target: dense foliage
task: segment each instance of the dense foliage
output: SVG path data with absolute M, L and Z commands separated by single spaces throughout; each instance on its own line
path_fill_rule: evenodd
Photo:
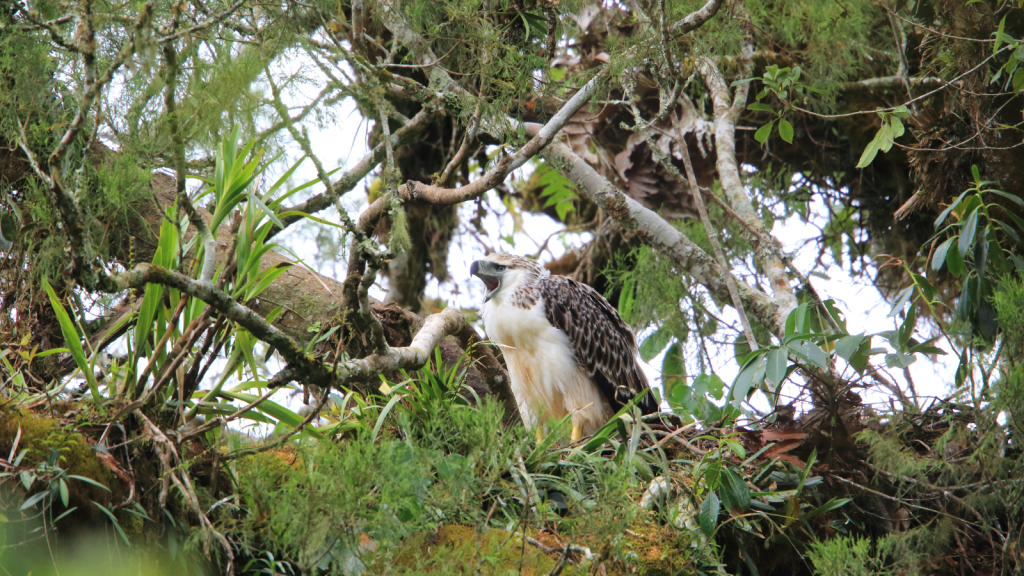
M 0 565 L 9 574 L 130 573 L 391 574 L 1013 574 L 1024 556 L 1019 420 L 1024 412 L 1024 136 L 1024 5 L 1019 0 L 765 1 L 375 0 L 253 2 L 249 0 L 20 0 L 0 5 Z M 603 292 L 641 336 L 639 355 L 656 366 L 664 415 L 644 418 L 629 405 L 592 437 L 570 444 L 557 426 L 538 437 L 522 428 L 499 348 L 480 340 L 474 309 L 456 309 L 426 296 L 432 279 L 455 295 L 453 256 L 498 249 L 525 253 Z M 839 271 L 872 283 L 891 302 L 886 326 L 861 334 L 841 306 L 815 289 L 817 278 Z M 365 157 L 337 167 L 339 151 L 315 137 L 352 123 L 351 109 L 370 126 Z M 782 247 L 796 223 L 814 228 L 815 258 L 802 260 Z M 529 247 L 521 239 L 542 219 L 557 230 Z M 928 362 L 940 383 L 915 382 L 911 370 Z M 319 254 L 303 252 L 302 238 L 314 240 Z M 341 282 L 326 272 L 341 261 Z

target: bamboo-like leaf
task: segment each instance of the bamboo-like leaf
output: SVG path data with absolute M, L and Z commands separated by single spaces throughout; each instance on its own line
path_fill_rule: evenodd
M 64 308 L 47 279 L 43 277 L 42 285 L 48 296 L 52 307 L 60 325 L 64 340 L 77 366 L 83 373 L 95 405 L 100 406 L 101 398 L 94 374 L 89 371 L 89 364 L 85 356 L 81 341 L 81 337 L 67 312 Z
M 304 419 L 302 416 L 277 403 L 270 400 L 265 400 L 255 408 L 283 423 L 296 428 Z M 218 395 L 248 403 L 250 403 L 260 398 L 256 395 L 225 391 L 221 390 Z M 322 441 L 323 435 L 313 427 L 307 426 L 303 429 L 303 433 L 307 433 L 317 439 Z
M 126 545 L 131 546 L 131 544 L 115 516 L 105 507 L 102 504 L 92 501 L 93 504 L 110 519 L 114 527 Z

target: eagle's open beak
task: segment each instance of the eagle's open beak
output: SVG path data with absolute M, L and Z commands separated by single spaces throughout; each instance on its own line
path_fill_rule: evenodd
M 484 302 L 489 301 L 499 287 L 501 282 L 501 273 L 494 270 L 494 264 L 485 260 L 478 260 L 471 263 L 470 273 L 483 281 L 489 293 L 485 297 Z

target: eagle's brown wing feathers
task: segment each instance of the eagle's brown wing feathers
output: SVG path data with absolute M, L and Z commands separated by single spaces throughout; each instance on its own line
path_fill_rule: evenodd
M 567 335 L 571 343 L 577 364 L 585 368 L 611 405 L 616 410 L 640 392 L 650 387 L 636 359 L 637 347 L 633 333 L 606 299 L 591 287 L 566 277 L 553 275 L 540 281 L 547 320 Z M 657 413 L 658 407 L 653 394 L 649 392 L 638 402 L 643 414 Z

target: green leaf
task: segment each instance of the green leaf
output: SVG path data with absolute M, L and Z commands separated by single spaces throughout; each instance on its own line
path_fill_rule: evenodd
M 801 518 L 802 521 L 807 521 L 815 517 L 839 508 L 852 501 L 850 498 L 840 498 L 834 497 L 821 506 L 805 514 Z
M 738 407 L 745 399 L 751 388 L 761 385 L 766 369 L 766 363 L 762 354 L 754 357 L 753 361 L 747 363 L 737 376 L 733 383 L 731 391 L 727 399 L 734 407 Z
M 849 362 L 853 356 L 858 350 L 865 339 L 865 334 L 858 335 L 846 336 L 836 341 L 835 346 L 835 351 L 838 356 Z
M 1003 17 L 998 26 L 995 41 L 993 48 L 993 55 L 997 54 L 1000 48 L 1003 41 L 1004 32 L 1005 26 L 1005 21 L 1008 14 Z
M 699 512 L 698 523 L 701 530 L 707 537 L 713 536 L 717 522 L 720 509 L 720 501 L 717 495 L 714 491 L 710 491 L 708 496 L 702 505 Z
M 77 475 L 68 475 L 67 478 L 78 480 L 102 489 L 110 493 L 110 488 L 92 479 L 83 476 Z
M 293 427 L 297 427 L 304 419 L 302 416 L 275 402 L 269 400 L 265 400 L 259 404 L 255 410 L 262 412 L 272 417 L 280 422 Z M 249 403 L 253 402 L 259 398 L 259 396 L 248 394 L 231 392 L 221 390 L 219 395 L 224 397 Z M 308 425 L 301 431 L 319 440 L 323 439 L 322 434 L 313 427 Z M 205 392 L 199 392 L 199 394 L 205 394 Z
M 963 275 L 965 268 L 964 260 L 959 251 L 960 250 L 948 250 L 946 254 L 946 263 L 950 271 L 954 276 L 959 277 Z
M 907 345 L 913 333 L 916 323 L 916 306 L 912 304 L 909 308 L 904 321 L 899 328 L 899 349 L 902 351 Z
M 828 358 L 824 351 L 816 344 L 810 341 L 801 341 L 790 345 L 790 349 L 794 355 L 800 357 L 813 366 L 822 369 L 827 369 L 828 365 Z
M 631 318 L 633 303 L 634 282 L 632 280 L 628 280 L 624 283 L 620 293 L 618 303 L 618 310 L 622 318 L 627 324 L 631 322 Z
M 564 201 L 566 202 L 561 202 L 556 205 L 555 209 L 560 221 L 565 221 L 568 214 L 576 209 L 574 205 L 571 201 Z
M 645 339 L 639 348 L 639 353 L 641 357 L 645 362 L 649 362 L 664 350 L 672 338 L 672 334 L 670 330 L 666 329 L 665 327 L 661 327 Z
M 978 220 L 978 215 L 979 209 L 975 208 L 965 220 L 959 239 L 958 249 L 961 257 L 965 256 L 974 241 Z
M 773 125 L 774 127 L 775 120 L 773 120 L 759 128 L 754 134 L 755 140 L 763 146 L 766 142 L 770 135 Z
M 62 503 L 66 508 L 69 503 L 69 493 L 67 485 L 64 479 L 62 477 L 59 481 L 59 491 Z
M 0 214 L 0 251 L 9 251 L 13 245 L 13 241 L 15 237 L 15 233 L 20 226 L 18 224 L 13 217 L 7 214 Z
M 685 366 L 681 342 L 675 341 L 668 349 L 664 357 L 662 365 L 662 370 L 663 378 L 672 377 L 685 377 Z
M 109 518 L 117 532 L 124 541 L 126 545 L 131 546 L 131 544 L 126 535 L 115 516 L 105 507 L 102 504 L 92 501 L 95 506 Z
M 763 103 L 755 102 L 748 105 L 748 109 L 750 110 L 766 112 L 773 112 L 775 111 L 772 106 Z
M 886 142 L 884 129 L 880 128 L 874 137 L 865 148 L 855 168 L 866 168 L 874 159 L 881 147 Z
M 785 335 L 809 333 L 808 304 L 804 303 L 791 311 L 787 318 L 785 326 Z
M 916 361 L 916 355 L 911 354 L 894 353 L 896 354 L 887 354 L 885 357 L 886 367 L 903 369 L 908 367 Z
M 267 206 L 256 194 L 250 194 L 249 197 L 250 202 L 254 203 L 271 221 L 282 230 L 285 226 L 272 209 Z
M 963 199 L 970 190 L 966 190 L 959 195 L 947 208 L 943 210 L 935 221 L 934 228 L 938 229 L 940 225 L 944 222 L 950 213 Z
M 89 365 L 85 356 L 80 337 L 73 322 L 45 276 L 42 280 L 42 286 L 48 295 L 50 303 L 59 322 L 64 340 L 76 364 L 85 377 L 94 402 L 98 406 L 102 402 L 95 376 L 89 369 Z
M 958 388 L 964 384 L 971 369 L 969 358 L 969 348 L 965 347 L 961 354 L 958 366 L 955 375 L 955 387 Z
M 932 271 L 939 271 L 946 259 L 949 249 L 957 238 L 955 235 L 939 245 L 939 246 L 935 251 L 932 260 Z
M 788 349 L 784 346 L 771 349 L 767 355 L 767 362 L 766 377 L 773 385 L 777 390 L 785 378 L 788 366 Z
M 750 504 L 750 493 L 749 488 L 743 480 L 736 472 L 729 468 L 725 468 L 720 476 L 721 484 L 721 499 L 726 508 L 735 516 L 740 514 L 749 508 Z
M 910 299 L 913 294 L 915 286 L 911 285 L 899 292 L 894 302 L 890 311 L 885 318 L 891 318 L 895 316 L 904 309 L 905 305 Z
M 890 125 L 889 134 L 891 139 L 894 140 L 900 137 L 905 133 L 905 129 L 903 124 L 899 118 L 895 115 L 890 118 L 889 127 Z
M 993 193 L 1003 197 L 1015 203 L 1022 208 L 1024 208 L 1024 199 L 1014 194 L 1008 193 L 1004 191 L 995 189 L 984 190 L 985 193 Z
M 779 119 L 779 134 L 782 139 L 786 142 L 792 144 L 794 135 L 794 131 L 793 127 L 790 122 L 785 119 Z

